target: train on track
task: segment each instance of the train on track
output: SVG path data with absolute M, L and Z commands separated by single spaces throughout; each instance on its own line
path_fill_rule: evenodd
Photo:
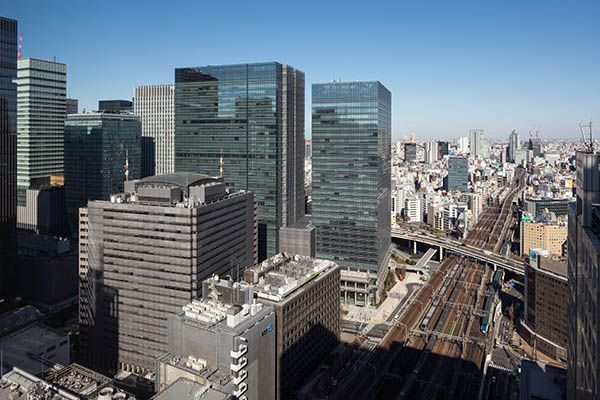
M 420 324 L 420 328 L 422 331 L 426 331 L 428 325 L 440 302 L 444 297 L 453 279 L 457 272 L 459 267 L 464 261 L 464 255 L 456 263 L 450 272 L 443 285 L 439 293 L 435 298 L 431 306 L 426 315 Z
M 482 319 L 481 326 L 481 332 L 486 333 L 488 329 L 489 325 L 490 318 L 492 314 L 492 310 L 491 309 L 494 301 L 495 295 L 497 291 L 500 286 L 500 282 L 503 278 L 504 274 L 504 270 L 502 268 L 498 268 L 493 277 L 492 281 L 488 287 L 488 293 L 485 300 L 484 309 L 485 315 Z

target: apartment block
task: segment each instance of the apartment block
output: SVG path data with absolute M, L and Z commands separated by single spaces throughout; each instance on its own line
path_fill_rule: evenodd
M 568 229 L 566 220 L 562 219 L 550 219 L 550 217 L 537 217 L 530 222 L 522 221 L 520 232 L 521 256 L 525 256 L 529 254 L 530 249 L 539 248 L 548 250 L 553 254 L 562 254 L 562 246 L 567 239 Z

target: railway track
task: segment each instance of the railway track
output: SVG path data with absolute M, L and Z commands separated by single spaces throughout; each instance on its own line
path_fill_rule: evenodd
M 338 396 L 334 398 L 359 399 L 476 399 L 479 391 L 483 361 L 491 339 L 481 332 L 481 320 L 488 283 L 491 279 L 492 271 L 483 265 L 451 255 L 442 264 L 401 315 L 399 320 L 379 345 L 376 356 L 371 358 L 371 366 L 375 368 L 376 375 L 367 374 L 371 379 L 355 379 L 343 392 L 343 397 Z M 512 199 L 523 188 L 525 174 L 521 174 L 500 202 L 490 203 L 474 228 L 464 241 L 470 245 L 493 251 L 503 242 L 503 237 L 512 223 Z

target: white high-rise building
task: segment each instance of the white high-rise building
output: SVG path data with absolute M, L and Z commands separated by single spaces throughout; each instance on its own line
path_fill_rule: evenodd
M 469 137 L 464 136 L 466 137 L 459 137 L 457 141 L 458 151 L 461 154 L 465 154 L 469 153 Z
M 155 175 L 174 173 L 174 84 L 164 84 L 162 85 L 136 86 L 134 89 L 134 114 L 140 118 L 142 129 L 142 137 L 152 137 L 154 140 L 155 156 Z
M 470 154 L 475 157 L 483 158 L 485 159 L 489 157 L 488 143 L 484 136 L 484 131 L 479 129 L 470 130 Z
M 429 164 L 433 164 L 435 161 L 439 160 L 439 154 L 438 143 L 436 142 L 431 141 L 425 143 L 425 163 Z
M 416 196 L 412 198 L 407 198 L 405 201 L 405 214 L 408 218 L 410 222 L 422 222 L 422 210 L 421 199 Z

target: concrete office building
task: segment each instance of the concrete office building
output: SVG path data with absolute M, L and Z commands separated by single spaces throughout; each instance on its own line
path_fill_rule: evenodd
M 551 254 L 548 250 L 538 249 L 532 249 L 525 270 L 525 317 L 521 324 L 520 334 L 533 348 L 559 361 L 566 362 L 567 358 L 567 309 L 568 305 L 567 262 L 566 258 Z
M 567 399 L 597 399 L 600 395 L 600 388 L 598 384 L 600 377 L 600 359 L 598 355 L 598 346 L 600 323 L 598 316 L 600 291 L 598 290 L 600 275 L 599 271 L 600 261 L 600 210 L 596 204 L 600 204 L 600 154 L 577 151 L 576 156 L 577 179 L 575 184 L 577 201 L 569 204 L 568 263 L 568 312 L 567 381 Z
M 79 113 L 78 108 L 78 99 L 71 99 L 67 98 L 66 101 L 66 114 L 75 114 Z
M 41 185 L 48 184 L 50 175 L 63 175 L 64 165 L 64 126 L 66 114 L 66 64 L 30 58 L 25 58 L 18 61 L 17 82 L 17 202 L 20 206 L 26 206 L 26 189 L 37 188 Z
M 544 217 L 536 217 L 536 219 L 529 222 L 525 221 L 521 221 L 520 240 L 520 252 L 521 256 L 527 256 L 531 248 L 539 248 L 548 250 L 553 254 L 561 255 L 562 251 L 562 246 L 567 239 L 568 231 L 567 222 L 563 219 L 540 219 Z
M 163 85 L 135 86 L 134 91 L 133 113 L 140 118 L 142 130 L 142 137 L 148 137 L 153 139 L 154 151 L 155 173 L 157 175 L 175 173 L 174 160 L 174 84 L 165 84 Z
M 100 113 L 70 114 L 65 123 L 64 135 L 65 145 L 65 200 L 71 231 L 77 231 L 77 221 L 78 209 L 85 206 L 89 200 L 108 200 L 111 194 L 122 192 L 126 174 L 126 162 L 128 166 L 128 177 L 130 181 L 141 177 L 141 125 L 138 117 L 132 115 Z
M 405 162 L 412 161 L 416 161 L 417 157 L 417 147 L 416 143 L 405 143 L 404 146 L 404 160 Z
M 283 252 L 290 254 L 306 256 L 311 257 L 315 257 L 316 253 L 316 228 L 312 223 L 310 214 L 305 216 L 294 224 L 280 229 L 280 247 Z
M 566 216 L 568 213 L 568 206 L 570 202 L 575 201 L 570 199 L 557 199 L 533 198 L 525 199 L 524 209 L 533 217 L 540 216 L 544 213 L 546 209 L 550 212 L 555 214 L 557 217 Z
M 201 385 L 208 385 L 215 390 L 233 395 L 237 399 L 272 400 L 276 398 L 276 320 L 273 308 L 256 302 L 252 285 L 219 279 L 216 275 L 202 283 L 203 292 L 202 298 L 182 307 L 183 311 L 169 316 L 168 323 L 168 352 L 157 359 L 155 387 L 157 391 L 163 390 L 178 379 L 183 378 Z
M 258 200 L 258 211 L 259 261 L 279 252 L 279 228 L 293 224 L 304 215 L 305 206 L 304 195 L 304 73 L 289 66 L 274 62 L 264 63 L 198 67 L 175 69 L 175 171 L 219 175 L 221 155 L 223 160 L 223 178 L 227 185 L 237 190 L 251 190 Z
M 0 298 L 5 298 L 11 290 L 13 277 L 14 259 L 16 252 L 16 228 L 17 206 L 16 201 L 17 163 L 17 121 L 16 117 L 17 103 L 17 89 L 13 81 L 17 75 L 17 20 L 0 17 L 0 45 L 3 50 L 0 53 L 0 62 L 2 66 L 0 70 L 0 194 L 0 244 L 0 258 L 4 261 L 0 267 Z
M 542 149 L 541 140 L 538 138 L 530 138 L 529 141 L 528 146 L 528 150 L 529 150 L 533 151 L 533 155 L 534 157 L 538 157 L 542 156 Z
M 520 137 L 516 130 L 512 130 L 509 136 L 509 143 L 507 149 L 507 158 L 509 162 L 515 162 L 515 156 L 516 150 L 522 149 L 521 148 Z
M 82 249 L 87 258 L 80 266 L 81 292 L 80 323 L 82 328 L 81 343 L 87 362 L 99 368 L 113 371 L 119 369 L 137 372 L 152 371 L 156 358 L 167 350 L 167 316 L 176 312 L 184 305 L 201 296 L 201 282 L 214 274 L 235 274 L 254 264 L 254 204 L 252 192 L 228 192 L 221 179 L 195 174 L 183 173 L 157 176 L 126 182 L 124 193 L 112 195 L 109 201 L 89 201 L 87 209 L 87 228 L 82 217 L 82 229 L 87 229 L 87 245 Z
M 305 139 L 305 158 L 311 158 L 312 156 L 312 141 L 311 139 L 307 139 L 306 141 Z
M 378 81 L 334 82 L 312 85 L 312 139 L 313 147 L 312 170 L 312 220 L 317 230 L 317 257 L 334 261 L 342 267 L 342 281 L 356 279 L 359 283 L 368 282 L 368 298 L 360 302 L 366 306 L 375 306 L 378 302 L 388 268 L 391 242 L 391 220 L 389 216 L 391 205 L 391 92 Z M 362 289 L 357 294 L 363 295 Z
M 489 156 L 489 148 L 488 143 L 484 136 L 484 131 L 480 129 L 469 130 L 470 146 L 470 152 L 473 157 L 487 159 Z
M 436 142 L 426 142 L 425 147 L 425 163 L 429 164 L 433 164 L 435 161 L 439 160 L 439 152 L 438 143 Z
M 98 103 L 98 108 L 99 112 L 103 112 L 113 114 L 129 113 L 129 114 L 133 112 L 133 102 L 126 100 L 100 100 Z
M 56 185 L 54 186 L 26 189 L 25 206 L 17 206 L 17 228 L 25 230 L 29 230 L 41 235 L 58 236 L 67 237 L 69 232 L 65 212 L 65 202 L 64 187 Z
M 276 316 L 277 354 L 276 381 L 277 399 L 287 399 L 326 358 L 338 343 L 340 330 L 340 268 L 332 261 L 315 259 L 299 256 L 291 256 L 281 253 L 246 271 L 243 280 L 253 285 L 253 289 L 258 301 L 274 309 Z M 353 297 L 357 290 L 361 292 L 363 299 L 367 296 L 364 284 L 362 290 L 355 287 L 347 289 L 353 293 L 348 295 Z
M 464 157 L 449 157 L 447 166 L 448 173 L 446 177 L 444 177 L 444 190 L 449 191 L 457 191 L 466 192 L 468 188 L 469 178 L 468 169 L 469 165 L 468 158 Z
M 457 147 L 458 153 L 464 155 L 469 153 L 469 146 L 470 138 L 465 136 L 466 137 L 459 137 L 457 140 Z

